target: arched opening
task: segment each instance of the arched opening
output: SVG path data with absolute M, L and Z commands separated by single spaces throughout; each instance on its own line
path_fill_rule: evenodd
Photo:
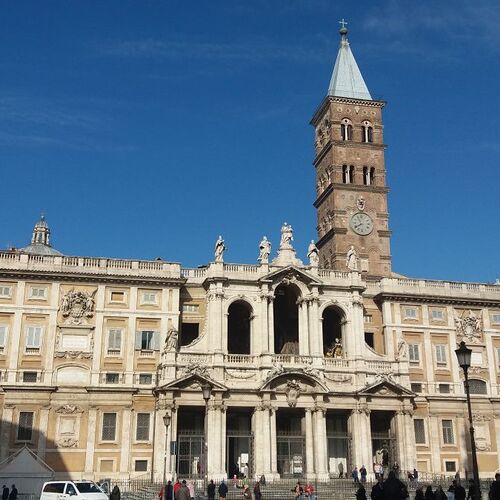
M 349 168 L 349 173 L 350 183 L 355 183 L 355 168 L 352 164 Z
M 346 141 L 350 141 L 352 140 L 352 136 L 353 130 L 352 123 L 349 119 L 345 118 L 344 118 L 341 123 L 341 134 L 342 140 Z
M 487 393 L 487 385 L 485 381 L 478 379 L 469 379 L 469 388 L 470 394 L 478 395 L 486 395 Z
M 324 355 L 328 357 L 343 357 L 342 317 L 338 310 L 335 307 L 331 306 L 325 309 L 322 316 L 322 327 L 323 349 Z
M 363 142 L 368 143 L 372 143 L 373 141 L 373 128 L 370 122 L 368 121 L 364 121 L 362 126 L 363 138 Z
M 230 304 L 228 311 L 228 354 L 250 354 L 251 349 L 250 334 L 251 332 L 250 327 L 251 309 L 249 305 L 241 300 Z
M 296 286 L 282 284 L 277 287 L 275 292 L 274 309 L 274 345 L 275 353 L 290 354 L 299 354 L 298 308 L 297 301 L 300 294 Z
M 342 169 L 343 183 L 348 184 L 350 183 L 350 174 L 349 169 L 347 165 L 343 165 Z

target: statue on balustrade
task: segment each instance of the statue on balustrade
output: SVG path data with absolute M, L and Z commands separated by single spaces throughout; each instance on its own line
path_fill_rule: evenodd
M 219 237 L 216 242 L 215 247 L 215 262 L 223 262 L 224 252 L 226 249 L 224 241 L 221 235 Z
M 262 264 L 268 263 L 270 254 L 271 252 L 271 244 L 269 240 L 268 240 L 266 236 L 263 236 L 263 238 L 259 245 L 259 256 L 258 261 Z
M 343 356 L 343 350 L 342 343 L 341 339 L 337 338 L 335 340 L 328 349 L 325 355 L 326 357 L 333 358 L 342 358 Z

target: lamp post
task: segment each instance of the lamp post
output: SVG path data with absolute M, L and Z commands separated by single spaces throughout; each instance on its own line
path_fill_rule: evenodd
M 167 413 L 163 416 L 163 421 L 165 428 L 165 451 L 164 456 L 163 479 L 163 500 L 165 500 L 166 496 L 166 473 L 167 457 L 168 452 L 169 454 L 168 441 L 168 429 L 170 425 L 171 420 L 171 416 Z
M 204 432 L 204 454 L 203 463 L 204 485 L 204 490 L 203 495 L 205 495 L 207 489 L 208 481 L 208 438 L 207 434 L 208 424 L 208 403 L 210 399 L 212 390 L 212 386 L 206 382 L 202 387 L 202 395 L 205 402 Z
M 455 350 L 459 366 L 463 369 L 464 375 L 464 384 L 466 395 L 468 409 L 470 437 L 471 441 L 471 447 L 473 471 L 473 479 L 474 483 L 473 494 L 473 500 L 480 500 L 481 498 L 479 475 L 475 439 L 472 413 L 469 387 L 468 370 L 471 364 L 471 358 L 472 350 L 467 347 L 464 341 L 462 341 L 458 349 Z

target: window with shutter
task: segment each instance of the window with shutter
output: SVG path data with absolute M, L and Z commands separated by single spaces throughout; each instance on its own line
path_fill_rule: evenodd
M 122 329 L 110 329 L 108 332 L 108 348 L 107 350 L 108 354 L 113 354 L 115 355 L 120 354 L 121 350 L 122 336 Z
M 19 412 L 19 419 L 17 437 L 17 441 L 31 441 L 33 432 L 33 428 L 34 412 Z
M 442 427 L 443 443 L 446 444 L 454 444 L 453 424 L 452 420 L 442 420 Z
M 423 419 L 414 419 L 414 423 L 415 441 L 416 444 L 425 444 L 426 442 L 425 428 L 425 424 Z
M 446 365 L 447 363 L 446 349 L 447 345 L 437 345 L 435 346 L 436 358 L 436 363 L 439 365 Z
M 150 430 L 150 413 L 137 413 L 136 432 L 136 441 L 145 441 L 149 440 Z
M 116 425 L 117 413 L 103 413 L 102 426 L 102 441 L 114 441 L 116 437 Z
M 2 352 L 6 344 L 7 332 L 7 328 L 9 328 L 5 325 L 0 325 L 0 352 Z
M 408 347 L 409 357 L 409 361 L 413 363 L 419 363 L 420 361 L 419 345 L 417 344 L 409 344 Z

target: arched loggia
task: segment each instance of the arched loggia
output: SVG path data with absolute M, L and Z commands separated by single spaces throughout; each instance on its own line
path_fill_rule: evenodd
M 282 284 L 276 287 L 274 305 L 274 347 L 275 353 L 290 354 L 299 354 L 299 330 L 298 307 L 297 301 L 300 295 L 299 289 L 294 284 L 288 285 Z
M 343 315 L 335 306 L 329 306 L 323 311 L 322 320 L 322 328 L 323 352 L 325 356 L 334 357 L 343 357 Z
M 251 315 L 251 306 L 243 301 L 232 302 L 228 309 L 228 354 L 250 354 L 251 350 L 251 329 L 250 325 Z

